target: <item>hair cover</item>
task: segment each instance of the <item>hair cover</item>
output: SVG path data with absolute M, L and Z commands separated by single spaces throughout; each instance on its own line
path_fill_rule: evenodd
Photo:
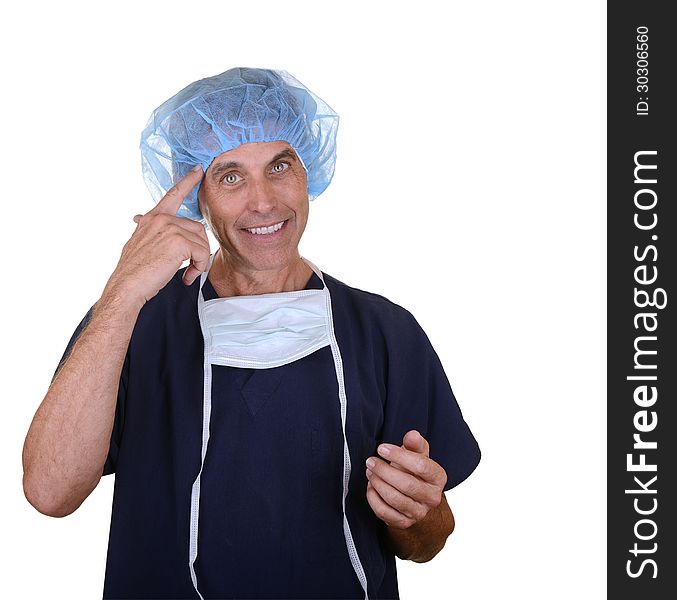
M 192 83 L 165 102 L 153 112 L 141 136 L 142 169 L 145 182 L 156 202 L 195 165 L 201 163 L 205 172 L 215 157 L 242 144 L 253 142 L 286 141 L 293 147 L 306 169 L 309 199 L 314 199 L 326 189 L 334 173 L 338 115 L 323 101 L 285 71 L 249 68 L 233 68 L 221 74 Z M 198 206 L 197 187 L 186 198 L 176 215 L 205 222 Z

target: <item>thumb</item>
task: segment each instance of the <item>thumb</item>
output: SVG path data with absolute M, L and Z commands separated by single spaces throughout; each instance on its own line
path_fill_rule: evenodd
M 416 430 L 410 430 L 405 435 L 403 439 L 403 447 L 409 450 L 429 456 L 429 445 L 426 439 Z

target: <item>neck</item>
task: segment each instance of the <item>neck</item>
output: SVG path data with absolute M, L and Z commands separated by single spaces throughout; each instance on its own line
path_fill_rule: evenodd
M 227 253 L 220 248 L 214 257 L 213 263 L 208 275 L 211 284 L 219 297 L 224 297 L 246 295 L 256 295 L 300 290 L 304 289 L 312 274 L 312 270 L 299 255 L 284 267 L 267 270 L 257 270 L 244 268 L 240 265 L 234 264 Z

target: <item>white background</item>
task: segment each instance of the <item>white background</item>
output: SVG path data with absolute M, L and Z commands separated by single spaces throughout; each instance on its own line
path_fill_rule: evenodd
M 604 598 L 605 594 L 605 126 L 605 2 L 359 2 L 125 2 L 121 3 L 29 2 L 3 10 L 0 43 L 3 66 L 2 116 L 3 228 L 1 426 L 3 491 L 1 508 L 3 595 L 14 585 L 17 598 L 89 599 L 101 597 L 114 477 L 106 477 L 76 513 L 62 520 L 41 516 L 23 499 L 21 451 L 25 434 L 73 329 L 98 297 L 133 227 L 132 216 L 153 206 L 140 175 L 139 136 L 152 109 L 191 81 L 237 66 L 285 68 L 341 114 L 335 181 L 313 205 L 302 252 L 327 272 L 349 284 L 381 294 L 411 310 L 428 333 L 442 359 L 462 409 L 484 452 L 478 471 L 448 495 L 458 526 L 441 554 L 428 564 L 398 563 L 401 598 L 524 599 Z

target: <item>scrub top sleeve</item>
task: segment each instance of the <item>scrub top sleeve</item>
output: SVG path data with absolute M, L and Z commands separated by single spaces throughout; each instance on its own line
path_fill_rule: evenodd
M 94 306 L 92 306 L 75 330 L 58 365 L 52 378 L 52 383 L 56 377 L 56 376 L 70 354 L 75 344 L 91 319 L 94 308 Z
M 124 408 L 127 386 L 129 366 L 129 353 L 126 354 L 117 395 L 116 411 L 113 430 L 111 436 L 108 455 L 104 465 L 102 475 L 107 475 L 115 472 L 124 415 Z M 75 344 L 91 319 L 94 307 L 92 306 L 75 330 L 59 363 L 52 379 L 52 382 L 64 363 L 69 356 Z
M 389 345 L 388 359 L 387 394 L 384 418 L 383 441 L 402 446 L 404 434 L 415 428 L 428 441 L 430 448 L 430 457 L 445 469 L 447 476 L 445 491 L 455 487 L 471 474 L 479 462 L 481 454 L 478 444 L 464 419 L 439 359 L 424 331 L 410 314 L 406 312 L 407 318 L 397 329 L 397 336 Z
M 102 474 L 103 476 L 115 473 L 117 469 L 117 463 L 124 421 L 124 410 L 127 394 L 129 374 L 129 350 L 125 357 L 118 388 L 115 416 L 109 447 L 109 452 L 105 462 Z

